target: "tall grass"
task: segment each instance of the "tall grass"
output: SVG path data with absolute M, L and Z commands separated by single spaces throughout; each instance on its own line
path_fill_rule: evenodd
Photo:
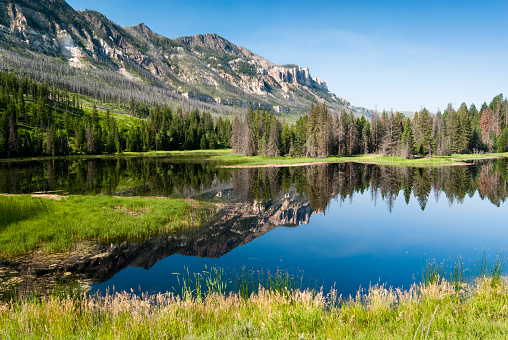
M 223 268 L 212 267 L 208 269 L 205 264 L 205 269 L 203 272 L 190 274 L 188 268 L 184 268 L 183 274 L 176 273 L 179 286 L 179 291 L 177 291 L 181 297 L 187 300 L 197 299 L 201 301 L 206 298 L 207 295 L 214 294 L 226 294 L 228 284 L 225 277 Z
M 481 278 L 474 284 L 466 284 L 459 292 L 446 280 L 424 284 L 414 284 L 406 291 L 378 286 L 371 286 L 366 294 L 359 292 L 357 296 L 344 299 L 334 291 L 326 295 L 321 291 L 295 289 L 282 291 L 262 289 L 246 298 L 239 293 L 220 294 L 221 288 L 212 288 L 209 294 L 182 297 L 171 293 L 139 296 L 128 293 L 113 293 L 100 296 L 55 294 L 47 297 L 31 297 L 0 303 L 0 336 L 4 339 L 32 338 L 65 339 L 161 339 L 383 339 L 503 339 L 508 333 L 508 279 L 502 278 L 497 285 L 492 285 L 492 277 Z M 211 281 L 215 273 L 210 269 Z
M 185 299 L 194 299 L 202 300 L 211 294 L 218 294 L 227 295 L 230 293 L 238 294 L 242 298 L 247 299 L 254 294 L 259 294 L 260 290 L 275 292 L 282 294 L 286 294 L 295 290 L 304 290 L 310 288 L 311 281 L 309 277 L 308 285 L 304 283 L 304 278 L 303 273 L 293 274 L 285 271 L 279 270 L 272 274 L 269 270 L 265 271 L 261 270 L 257 271 L 242 269 L 241 272 L 225 273 L 224 269 L 215 267 L 207 268 L 206 265 L 204 271 L 192 273 L 185 267 L 182 273 L 173 273 L 173 275 L 177 275 L 178 287 L 174 289 L 174 293 Z
M 47 213 L 54 208 L 51 201 L 45 200 L 35 200 L 28 196 L 0 196 L 0 228 L 6 227 L 10 224 L 32 218 L 41 214 Z
M 47 251 L 60 251 L 69 249 L 79 241 L 89 241 L 108 242 L 124 240 L 137 240 L 163 233 L 172 232 L 193 227 L 214 216 L 215 208 L 214 204 L 180 199 L 167 199 L 132 197 L 133 198 L 102 196 L 72 196 L 64 197 L 59 201 L 23 196 L 0 196 L 0 256 L 6 257 L 40 249 Z
M 500 282 L 502 276 L 506 271 L 506 263 L 507 259 L 502 251 L 498 254 L 491 257 L 485 249 L 481 253 L 473 257 L 468 264 L 464 264 L 464 259 L 460 256 L 455 259 L 449 259 L 438 263 L 434 260 L 430 261 L 424 256 L 421 283 L 426 284 L 438 282 L 442 279 L 445 279 L 453 285 L 456 289 L 460 289 L 465 284 L 471 284 L 480 277 L 487 277 L 491 278 L 493 284 Z
M 395 289 L 381 285 L 370 286 L 367 291 L 360 290 L 355 297 L 343 297 L 333 289 L 326 296 L 322 290 L 304 288 L 303 276 L 281 272 L 256 272 L 243 270 L 230 279 L 225 279 L 224 269 L 214 267 L 206 268 L 202 273 L 190 273 L 188 269 L 179 274 L 180 292 L 151 295 L 123 292 L 89 295 L 79 290 L 79 286 L 73 283 L 59 287 L 49 296 L 28 295 L 15 297 L 0 303 L 0 335 L 3 339 L 34 338 L 69 339 L 148 339 L 152 338 L 173 339 L 475 339 L 505 339 L 508 333 L 508 278 L 501 276 L 503 256 L 499 255 L 491 260 L 485 252 L 472 262 L 477 268 L 470 271 L 480 276 L 473 279 L 473 273 L 469 276 L 460 261 L 445 272 L 442 266 L 429 265 L 428 281 L 414 284 L 407 290 Z M 445 279 L 446 276 L 460 279 L 460 287 Z

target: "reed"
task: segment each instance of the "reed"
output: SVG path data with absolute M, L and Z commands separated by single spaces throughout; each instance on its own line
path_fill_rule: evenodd
M 471 259 L 468 264 L 464 264 L 464 259 L 460 256 L 454 259 L 445 260 L 438 263 L 434 260 L 430 261 L 427 257 L 423 258 L 422 278 L 421 281 L 424 285 L 431 283 L 439 282 L 441 279 L 445 279 L 453 285 L 456 289 L 460 289 L 465 284 L 470 284 L 481 277 L 489 277 L 494 285 L 500 282 L 502 276 L 506 271 L 506 263 L 507 259 L 502 250 L 499 254 L 492 256 L 485 250 L 483 250 Z
M 256 295 L 261 291 L 277 292 L 283 295 L 296 290 L 305 290 L 310 288 L 311 279 L 305 287 L 303 273 L 293 274 L 280 270 L 272 274 L 269 270 L 265 271 L 261 270 L 256 271 L 243 269 L 239 272 L 226 273 L 223 268 L 212 267 L 208 269 L 206 265 L 204 271 L 191 274 L 186 266 L 181 273 L 171 273 L 177 276 L 178 287 L 174 289 L 174 293 L 184 299 L 193 299 L 204 300 L 208 295 L 219 294 L 223 295 L 236 294 L 245 299 L 249 299 L 252 295 Z

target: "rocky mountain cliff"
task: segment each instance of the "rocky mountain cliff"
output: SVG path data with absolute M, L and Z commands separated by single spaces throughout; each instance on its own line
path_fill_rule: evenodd
M 62 69 L 59 78 L 88 80 L 96 77 L 107 89 L 96 89 L 93 95 L 100 97 L 111 92 L 121 83 L 123 92 L 137 89 L 140 94 L 128 96 L 138 100 L 151 102 L 143 97 L 142 92 L 152 92 L 150 101 L 162 101 L 168 97 L 181 101 L 204 103 L 209 106 L 242 109 L 246 107 L 264 107 L 273 111 L 299 114 L 306 113 L 313 102 L 325 101 L 329 108 L 339 111 L 343 109 L 362 115 L 370 116 L 370 112 L 363 108 L 353 106 L 346 100 L 338 97 L 329 91 L 325 82 L 311 76 L 309 69 L 295 65 L 279 66 L 242 47 L 238 46 L 215 34 L 198 35 L 173 39 L 156 34 L 143 24 L 131 27 L 121 27 L 95 11 L 75 11 L 63 0 L 5 0 L 0 3 L 0 69 L 21 69 L 25 72 L 48 72 L 44 65 L 52 64 L 55 69 Z M 59 84 L 72 82 L 59 79 Z M 153 93 L 160 93 L 159 98 L 154 98 Z M 49 74 L 41 78 L 51 78 Z

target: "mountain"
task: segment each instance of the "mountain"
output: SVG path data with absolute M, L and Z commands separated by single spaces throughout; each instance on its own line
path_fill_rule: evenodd
M 0 68 L 6 70 L 16 70 L 41 80 L 49 81 L 56 86 L 104 100 L 134 100 L 146 103 L 177 101 L 191 107 L 196 105 L 204 109 L 220 112 L 231 113 L 249 106 L 254 108 L 263 107 L 277 112 L 300 114 L 308 112 L 310 105 L 322 101 L 327 103 L 328 108 L 338 111 L 345 109 L 358 115 L 371 116 L 371 111 L 353 106 L 346 100 L 338 97 L 329 91 L 325 82 L 311 76 L 308 68 L 292 65 L 277 65 L 243 47 L 234 44 L 216 34 L 209 34 L 171 39 L 154 33 L 144 23 L 131 27 L 121 27 L 96 11 L 75 11 L 64 0 L 2 0 L 0 4 Z

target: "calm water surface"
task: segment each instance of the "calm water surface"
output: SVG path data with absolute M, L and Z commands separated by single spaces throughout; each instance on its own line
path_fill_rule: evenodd
M 81 266 L 78 272 L 93 283 L 92 292 L 116 289 L 155 292 L 173 291 L 178 284 L 176 273 L 200 272 L 213 266 L 224 268 L 228 274 L 246 271 L 282 271 L 301 276 L 312 285 L 323 286 L 325 291 L 334 285 L 342 295 L 354 294 L 360 288 L 381 282 L 396 287 L 406 287 L 421 278 L 424 259 L 437 262 L 461 256 L 466 265 L 485 251 L 493 258 L 508 244 L 508 233 L 506 200 L 508 189 L 506 160 L 495 160 L 472 165 L 430 169 L 422 168 L 384 167 L 354 163 L 317 165 L 302 167 L 223 170 L 208 162 L 184 160 L 145 158 L 117 159 L 65 160 L 0 164 L 0 191 L 6 193 L 25 193 L 51 191 L 73 194 L 100 194 L 186 197 L 223 203 L 218 216 L 199 227 L 181 234 L 165 235 L 141 242 L 104 245 L 101 251 L 110 254 L 100 261 Z

